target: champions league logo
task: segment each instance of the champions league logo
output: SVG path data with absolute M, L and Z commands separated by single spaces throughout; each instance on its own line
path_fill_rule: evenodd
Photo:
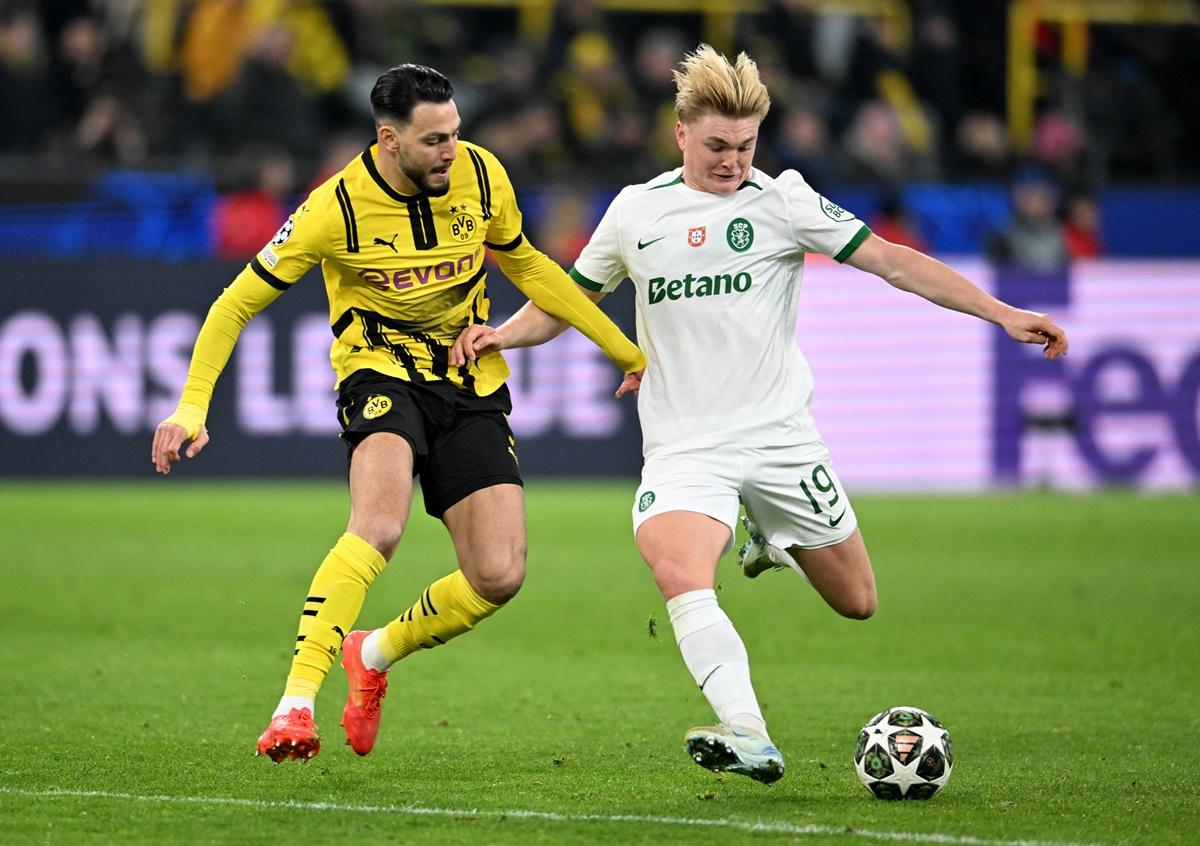
M 285 243 L 290 237 L 293 231 L 294 225 L 293 218 L 289 218 L 279 229 L 271 241 L 271 245 L 279 246 Z

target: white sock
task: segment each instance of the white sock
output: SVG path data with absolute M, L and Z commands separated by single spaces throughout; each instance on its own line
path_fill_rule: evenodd
M 361 656 L 363 663 L 367 668 L 382 672 L 387 671 L 392 664 L 383 656 L 380 646 L 381 641 L 386 635 L 385 629 L 381 628 L 374 630 L 362 641 Z
M 315 717 L 315 701 L 311 698 L 291 696 L 283 696 L 273 714 L 272 718 L 289 713 L 292 709 L 309 709 L 310 713 Z
M 667 609 L 677 642 L 685 663 L 723 725 L 768 737 L 764 720 L 751 683 L 747 652 L 740 637 L 718 603 L 714 589 L 689 591 L 667 601 Z

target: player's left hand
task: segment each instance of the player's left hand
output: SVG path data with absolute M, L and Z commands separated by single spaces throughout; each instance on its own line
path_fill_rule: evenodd
M 619 399 L 626 394 L 631 393 L 635 393 L 639 390 L 644 372 L 644 368 L 624 375 L 625 377 L 615 393 L 615 397 Z
M 1068 353 L 1068 341 L 1065 331 L 1054 323 L 1049 315 L 1026 310 L 1013 308 L 1000 324 L 1008 335 L 1015 340 L 1024 343 L 1044 345 L 1043 354 L 1046 359 L 1055 359 Z
M 449 355 L 449 365 L 453 367 L 463 366 L 468 360 L 475 361 L 479 355 L 489 351 L 498 351 L 504 349 L 504 336 L 492 327 L 481 324 L 473 324 L 465 328 L 460 334 L 452 346 Z

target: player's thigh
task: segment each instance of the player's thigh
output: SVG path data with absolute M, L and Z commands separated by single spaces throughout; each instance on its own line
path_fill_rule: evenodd
M 642 523 L 636 533 L 636 542 L 640 553 L 649 566 L 662 595 L 667 600 L 692 590 L 711 589 L 715 583 L 715 573 L 719 559 L 729 545 L 732 531 L 729 526 L 705 514 L 692 511 L 669 511 L 659 513 Z
M 833 546 L 849 538 L 857 527 L 857 515 L 826 453 L 814 459 L 811 446 L 746 450 L 746 479 L 741 490 L 741 498 L 748 514 L 770 544 L 782 549 L 797 547 L 811 549 Z
M 453 540 L 460 568 L 479 594 L 493 603 L 505 601 L 517 592 L 524 578 L 526 545 L 523 492 L 514 439 L 505 415 L 498 411 L 459 413 L 435 435 L 420 478 L 427 513 L 444 520 Z
M 403 531 L 411 504 L 413 474 L 419 470 L 426 450 L 426 421 L 424 412 L 412 387 L 403 381 L 369 371 L 359 371 L 347 378 L 338 389 L 338 419 L 343 431 L 341 436 L 348 449 L 351 510 L 349 532 L 359 535 L 389 557 Z
M 875 581 L 869 557 L 860 532 L 856 527 L 851 535 L 835 544 L 814 548 L 790 547 L 788 551 L 799 565 L 814 588 L 833 609 L 844 616 L 857 619 L 866 619 L 875 613 L 877 606 Z
M 413 451 L 408 440 L 393 432 L 375 432 L 365 437 L 354 447 L 349 468 L 350 516 L 347 530 L 367 541 L 387 557 L 391 555 L 405 527 L 412 499 Z
M 753 451 L 747 465 L 747 480 L 742 489 L 742 499 L 748 514 L 772 545 L 787 550 L 797 562 L 813 586 L 832 608 L 846 616 L 860 618 L 871 616 L 876 606 L 874 575 L 853 507 L 826 453 L 814 461 L 810 447 L 783 447 Z
M 632 509 L 634 530 L 639 550 L 651 568 L 666 599 L 683 591 L 712 586 L 717 561 L 731 546 L 739 505 L 740 465 L 735 456 L 715 450 L 695 450 L 670 453 L 653 453 L 647 458 Z
M 452 419 L 432 432 L 428 455 L 420 471 L 421 486 L 427 513 L 441 520 L 453 506 L 476 492 L 498 485 L 522 485 L 514 437 L 504 414 L 498 411 L 458 412 Z
M 525 579 L 526 535 L 523 489 L 519 484 L 502 483 L 487 486 L 474 491 L 456 502 L 443 513 L 443 520 L 452 538 L 460 568 L 476 592 L 490 601 L 503 602 L 514 596 Z

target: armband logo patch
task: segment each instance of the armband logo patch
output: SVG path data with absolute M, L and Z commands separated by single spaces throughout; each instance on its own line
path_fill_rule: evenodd
M 271 269 L 275 268 L 279 259 L 275 252 L 271 248 L 268 244 L 259 254 L 264 265 Z
M 271 241 L 271 245 L 280 246 L 286 242 L 292 235 L 294 227 L 294 219 L 290 216 L 279 229 Z
M 821 196 L 819 200 L 823 213 L 831 219 L 839 222 L 851 220 L 855 219 L 855 215 L 849 212 L 836 204 Z

